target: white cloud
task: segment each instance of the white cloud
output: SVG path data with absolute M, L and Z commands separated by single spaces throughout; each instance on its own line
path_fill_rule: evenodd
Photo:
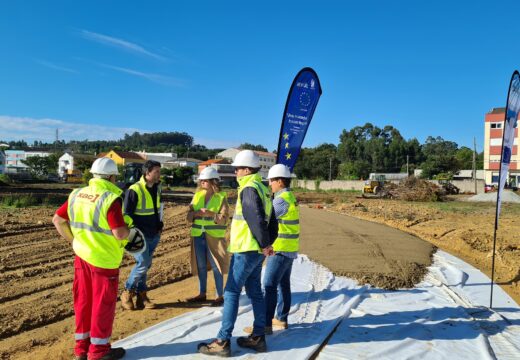
M 147 73 L 127 68 L 98 63 L 98 65 L 106 68 L 125 73 L 135 76 L 140 77 L 159 84 L 164 85 L 178 87 L 182 87 L 185 83 L 183 80 L 168 76 L 151 73 Z
M 123 138 L 125 133 L 131 134 L 137 131 L 142 133 L 147 131 L 134 128 L 122 128 L 91 124 L 76 123 L 53 119 L 35 119 L 31 118 L 0 115 L 0 140 L 8 141 L 15 140 L 24 140 L 31 144 L 34 140 L 50 143 L 54 142 L 56 135 L 56 129 L 59 129 L 59 139 L 68 141 L 73 140 L 117 140 Z
M 57 65 L 53 63 L 43 60 L 35 60 L 35 62 L 41 65 L 55 70 L 67 72 L 72 73 L 78 73 L 78 71 L 63 66 Z
M 138 54 L 143 55 L 162 61 L 168 60 L 164 57 L 147 50 L 143 47 L 134 43 L 121 39 L 85 30 L 80 31 L 82 37 L 88 40 L 94 41 L 103 44 L 122 49 L 131 52 Z

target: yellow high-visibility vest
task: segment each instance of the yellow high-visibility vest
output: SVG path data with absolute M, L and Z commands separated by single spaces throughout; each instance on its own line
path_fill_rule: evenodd
M 242 204 L 240 199 L 240 195 L 243 190 L 248 187 L 252 187 L 256 190 L 262 201 L 266 217 L 264 221 L 269 222 L 270 217 L 272 210 L 272 204 L 267 187 L 262 184 L 260 174 L 252 174 L 237 179 L 239 184 L 236 206 L 231 225 L 230 244 L 227 250 L 232 253 L 238 253 L 250 251 L 259 251 L 261 250 L 259 245 L 248 226 L 243 216 L 242 209 Z
M 136 207 L 133 215 L 146 216 L 153 215 L 155 212 L 152 196 L 146 188 L 146 181 L 143 175 L 139 181 L 130 186 L 129 189 L 133 190 L 137 195 L 138 199 Z M 160 207 L 160 203 L 161 193 L 160 185 L 158 185 L 156 200 L 156 207 L 159 212 Z
M 213 237 L 220 238 L 224 238 L 227 226 L 225 225 L 219 225 L 214 222 L 214 217 L 203 217 L 201 218 L 196 218 L 192 225 L 191 232 L 191 236 L 196 237 L 201 236 L 203 232 L 204 232 Z M 191 204 L 194 210 L 197 211 L 203 208 L 218 214 L 221 209 L 223 201 L 226 199 L 226 193 L 222 192 L 214 193 L 206 207 L 205 201 L 206 191 L 202 190 L 195 193 Z
M 127 241 L 120 241 L 115 238 L 109 226 L 107 218 L 107 213 L 113 202 L 120 198 L 122 190 L 107 180 L 96 178 L 89 180 L 89 186 L 73 191 L 68 198 L 68 210 L 69 222 L 74 239 L 73 242 L 73 249 L 76 255 L 88 263 L 97 267 L 108 269 L 116 269 L 120 266 Z
M 278 236 L 273 245 L 273 250 L 279 252 L 295 252 L 299 250 L 299 236 L 300 232 L 299 215 L 299 207 L 296 199 L 294 195 L 291 191 L 285 191 L 276 196 L 281 198 L 289 204 L 288 212 L 279 218 L 278 219 Z

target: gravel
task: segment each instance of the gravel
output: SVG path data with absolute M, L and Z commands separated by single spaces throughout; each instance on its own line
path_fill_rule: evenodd
M 497 198 L 497 193 L 495 192 L 491 192 L 487 193 L 484 193 L 473 196 L 467 199 L 467 201 L 480 202 L 496 202 Z M 506 190 L 502 192 L 501 197 L 501 201 L 503 202 L 520 203 L 520 196 L 511 191 Z

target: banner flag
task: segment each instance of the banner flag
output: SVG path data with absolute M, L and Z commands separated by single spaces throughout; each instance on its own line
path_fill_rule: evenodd
M 299 72 L 294 79 L 288 95 L 283 115 L 277 151 L 277 162 L 288 166 L 292 172 L 300 151 L 307 131 L 322 92 L 321 86 L 316 72 L 312 68 L 306 67 Z
M 501 206 L 501 196 L 508 176 L 508 172 L 513 148 L 518 116 L 520 109 L 520 76 L 519 72 L 515 70 L 511 78 L 508 93 L 505 114 L 505 119 L 503 129 L 503 133 L 502 148 L 499 175 L 499 184 L 497 194 L 496 212 L 493 242 L 492 259 L 490 299 L 490 309 L 493 305 L 493 292 L 495 265 L 496 243 L 498 224 Z
M 501 202 L 501 196 L 508 176 L 508 172 L 510 164 L 517 122 L 518 114 L 520 110 L 520 74 L 516 69 L 511 78 L 507 101 L 505 116 L 505 120 L 503 128 L 503 136 L 501 158 L 499 177 L 499 183 L 497 195 L 497 204 L 496 217 L 498 218 L 500 214 Z

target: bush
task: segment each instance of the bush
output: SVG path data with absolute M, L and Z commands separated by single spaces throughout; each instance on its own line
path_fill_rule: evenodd
M 3 198 L 2 203 L 4 206 L 8 206 L 17 208 L 21 208 L 31 206 L 37 205 L 38 203 L 38 199 L 34 197 L 29 195 L 21 196 L 10 195 Z
M 12 179 L 6 174 L 0 174 L 0 185 L 1 183 L 8 184 L 12 183 Z

